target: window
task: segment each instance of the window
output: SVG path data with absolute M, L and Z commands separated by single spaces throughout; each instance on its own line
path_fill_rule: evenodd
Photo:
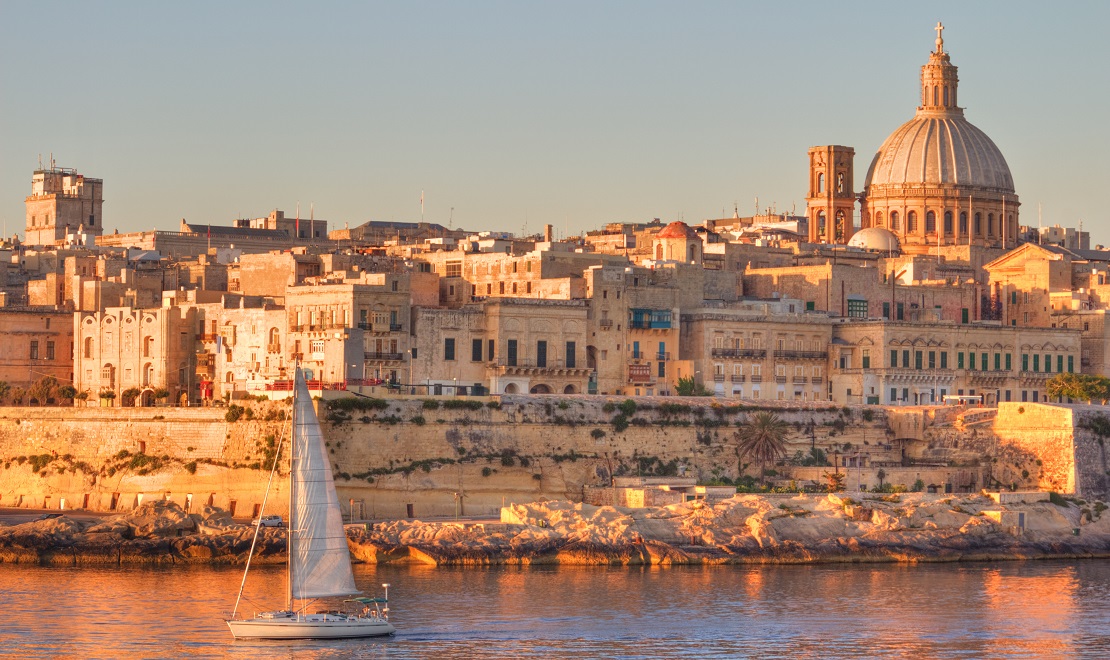
M 1029 370 L 1029 358 L 1028 354 L 1022 354 L 1022 371 L 1024 372 Z
M 936 351 L 929 351 L 928 356 L 928 365 L 930 369 L 936 368 Z
M 936 232 L 936 216 L 935 212 L 930 210 L 926 213 L 925 228 L 926 232 L 931 233 Z
M 39 342 L 36 340 L 32 340 L 30 343 L 30 359 L 35 360 L 39 359 Z
M 899 213 L 896 211 L 892 211 L 890 214 L 890 229 L 894 231 L 900 230 L 900 226 Z
M 981 357 L 980 366 L 980 370 L 985 371 L 989 370 L 988 357 L 988 353 L 983 352 L 980 356 Z
M 847 307 L 848 317 L 853 318 L 867 318 L 868 304 L 866 300 L 852 299 L 847 300 Z
M 517 366 L 518 345 L 516 339 L 507 340 L 507 360 L 506 362 L 507 366 Z
M 994 357 L 994 371 L 1001 371 L 1001 354 L 995 352 Z
M 968 218 L 966 212 L 961 212 L 959 218 L 959 233 L 962 235 L 966 235 L 968 230 Z
M 1070 374 L 1074 372 L 1074 367 L 1073 356 L 1069 355 L 1067 358 L 1067 370 Z
M 1051 373 L 1051 369 L 1052 365 L 1051 355 L 1046 354 L 1044 357 L 1044 371 L 1047 373 Z
M 658 361 L 657 374 L 659 378 L 666 378 L 666 362 L 662 361 Z
M 969 308 L 962 308 L 961 313 L 961 323 L 965 324 L 969 323 Z
M 632 359 L 639 359 L 641 356 L 640 350 L 639 341 L 634 341 L 632 344 Z M 715 347 L 719 348 L 723 346 L 723 337 L 717 336 L 719 337 L 715 337 L 715 341 L 721 345 Z
M 914 368 L 918 370 L 922 369 L 923 355 L 922 351 L 914 351 Z
M 910 364 L 910 350 L 902 350 L 902 366 L 905 368 L 909 368 Z
M 980 236 L 982 235 L 981 218 L 981 213 L 975 213 L 973 222 L 974 234 Z
M 951 211 L 946 211 L 944 214 L 944 232 L 947 236 L 953 234 L 953 216 Z
M 1008 371 L 1012 369 L 1012 354 L 1005 354 L 1005 369 Z
M 46 360 L 55 360 L 55 341 L 46 341 Z
M 472 342 L 472 358 L 471 358 L 473 362 L 478 362 L 482 361 L 482 339 L 473 339 Z
M 890 352 L 890 357 L 889 366 L 893 368 L 897 367 L 898 361 L 898 354 L 897 350 L 892 349 Z
M 941 351 L 940 354 L 940 369 L 948 369 L 948 355 L 947 351 Z
M 964 352 L 957 352 L 957 369 L 964 369 L 965 365 Z
M 444 361 L 455 361 L 455 338 L 444 338 Z
M 907 215 L 907 232 L 916 232 L 918 228 L 918 223 L 916 211 L 909 211 Z
M 547 342 L 544 340 L 537 341 L 536 360 L 537 367 L 543 368 L 547 367 Z
M 893 403 L 897 401 L 897 389 L 895 388 L 890 388 L 890 402 Z
M 1058 355 L 1056 363 L 1057 364 L 1056 369 L 1057 373 L 1060 373 L 1064 371 L 1063 366 L 1063 355 Z M 50 345 L 48 342 L 48 354 L 50 351 Z M 52 357 L 48 355 L 48 359 L 52 359 Z
M 866 369 L 870 369 L 870 349 L 862 349 L 861 357 L 862 361 L 862 368 Z
M 487 359 L 492 362 L 495 358 L 495 340 L 491 339 L 487 341 Z
M 571 369 L 576 368 L 576 342 L 568 341 L 565 345 L 565 367 Z
M 1033 372 L 1040 372 L 1040 354 L 1033 354 L 1032 358 L 1033 366 Z
M 882 302 L 882 317 L 890 321 L 890 302 Z
M 896 320 L 900 321 L 904 320 L 904 303 L 898 302 L 896 306 L 897 319 Z

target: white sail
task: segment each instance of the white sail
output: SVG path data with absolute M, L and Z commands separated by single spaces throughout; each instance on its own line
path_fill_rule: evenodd
M 315 410 L 301 371 L 297 368 L 295 379 L 295 420 L 292 476 L 293 500 L 290 517 L 290 576 L 292 597 L 300 599 L 357 594 L 352 573 L 348 546 L 329 460 Z

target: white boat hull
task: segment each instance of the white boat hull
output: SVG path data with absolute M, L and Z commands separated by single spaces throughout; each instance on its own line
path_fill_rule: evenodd
M 227 621 L 233 635 L 236 639 L 332 639 L 361 638 L 392 635 L 395 631 L 394 626 L 384 619 L 372 617 L 366 618 L 319 614 L 298 616 L 291 614 L 283 616 L 270 616 Z

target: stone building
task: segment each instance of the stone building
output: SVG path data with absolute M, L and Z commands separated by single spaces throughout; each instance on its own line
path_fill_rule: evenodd
M 165 308 L 141 309 L 126 307 L 111 307 L 96 311 L 74 313 L 71 319 L 75 344 L 74 361 L 74 384 L 78 391 L 88 392 L 92 401 L 105 392 L 114 393 L 112 398 L 101 397 L 102 403 L 120 405 L 124 390 L 136 388 L 143 392 L 137 402 L 146 406 L 154 402 L 154 392 L 160 388 L 168 389 L 170 401 L 180 402 L 196 400 L 192 393 L 196 389 L 194 359 L 197 334 L 196 309 L 171 306 Z
M 910 322 L 847 319 L 833 325 L 833 346 L 828 360 L 833 399 L 839 402 L 893 405 L 919 405 L 941 403 L 946 395 L 981 395 L 986 405 L 994 405 L 1001 401 L 1039 401 L 1045 399 L 1045 385 L 1054 374 L 1080 371 L 1080 332 L 1074 329 L 1013 327 L 992 323 L 956 323 L 938 320 L 935 316 Z
M 690 373 L 681 375 L 690 376 L 717 395 L 756 400 L 828 400 L 827 365 L 833 320 L 826 314 L 805 311 L 801 300 L 744 300 L 733 304 L 683 310 L 681 317 L 681 358 L 691 361 Z
M 939 245 L 968 245 L 1007 248 L 1017 245 L 1019 226 L 1019 202 L 1009 168 L 1000 150 L 986 134 L 965 119 L 964 109 L 958 106 L 958 75 L 942 40 L 942 26 L 938 23 L 936 45 L 921 73 L 921 102 L 914 117 L 894 131 L 884 142 L 874 157 L 865 178 L 862 193 L 861 227 L 884 227 L 897 234 L 904 250 L 924 252 Z
M 44 376 L 54 376 L 63 386 L 73 381 L 73 312 L 65 308 L 46 306 L 0 306 L 0 335 L 5 338 L 0 344 L 0 382 L 4 382 L 13 388 L 26 388 Z
M 292 380 L 291 363 L 286 339 L 287 317 L 285 309 L 271 299 L 200 290 L 183 292 L 184 298 L 174 298 L 174 305 L 194 310 L 198 329 L 193 398 L 202 402 L 218 399 L 237 399 L 249 394 L 264 394 L 275 380 Z
M 83 176 L 73 169 L 55 167 L 51 161 L 51 168 L 35 170 L 32 180 L 32 194 L 25 199 L 26 215 L 25 244 L 49 246 L 64 244 L 68 234 L 82 233 L 92 236 L 101 236 L 103 229 L 103 180 Z

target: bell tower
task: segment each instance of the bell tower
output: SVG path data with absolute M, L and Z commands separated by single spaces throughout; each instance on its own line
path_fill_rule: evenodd
M 825 243 L 846 244 L 854 232 L 853 220 L 855 200 L 853 176 L 854 149 L 847 146 L 829 145 L 812 147 L 808 150 L 809 162 L 809 185 L 807 199 L 808 234 L 810 243 Z

